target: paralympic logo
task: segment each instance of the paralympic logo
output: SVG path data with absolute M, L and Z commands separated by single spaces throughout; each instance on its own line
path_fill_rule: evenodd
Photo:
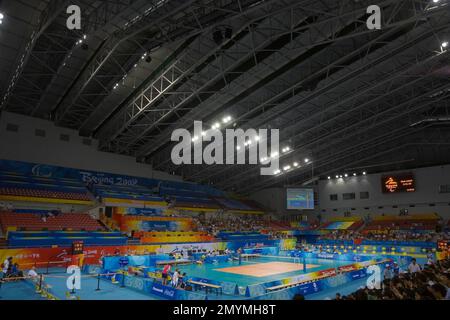
M 241 165 L 246 164 L 262 164 L 260 171 L 260 175 L 276 175 L 279 171 L 279 129 L 248 129 L 244 131 L 243 129 L 225 129 L 225 138 L 218 125 L 213 125 L 211 129 L 204 131 L 202 121 L 194 121 L 194 129 L 193 134 L 186 129 L 180 128 L 173 131 L 171 137 L 171 141 L 178 142 L 173 148 L 171 154 L 171 160 L 176 165 L 186 164 L 229 165 L 237 164 Z M 270 152 L 268 149 L 268 143 L 270 139 Z M 208 144 L 203 148 L 205 142 Z M 246 161 L 248 153 L 248 162 Z

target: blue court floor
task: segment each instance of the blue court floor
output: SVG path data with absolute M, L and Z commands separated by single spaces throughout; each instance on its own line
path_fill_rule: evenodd
M 30 281 L 26 280 L 21 280 L 23 281 L 19 281 L 3 283 L 0 289 L 0 300 L 46 300 L 42 297 L 37 293 L 35 291 L 35 287 Z
M 100 280 L 100 290 L 96 290 L 98 286 L 98 279 L 94 276 L 82 275 L 81 284 L 81 290 L 75 290 L 75 292 L 72 296 L 78 297 L 82 300 L 157 300 L 161 298 L 132 289 L 125 287 L 121 287 L 120 284 L 114 284 L 110 281 L 103 279 Z M 51 293 L 59 299 L 64 300 L 68 298 L 66 296 L 68 291 L 66 282 L 68 275 L 64 273 L 58 274 L 51 273 L 45 277 L 45 284 L 52 286 L 49 291 Z M 63 276 L 61 277 L 53 277 L 55 276 Z
M 156 296 L 125 287 L 121 287 L 120 284 L 114 284 L 110 281 L 103 279 L 100 280 L 100 290 L 97 291 L 98 283 L 97 277 L 83 274 L 81 281 L 81 289 L 75 291 L 71 298 L 66 297 L 68 291 L 66 282 L 69 275 L 61 268 L 54 268 L 49 270 L 49 274 L 45 274 L 46 270 L 38 270 L 38 273 L 43 274 L 44 278 L 44 284 L 49 287 L 48 291 L 58 299 L 63 300 L 71 299 L 90 300 L 161 300 L 161 298 Z M 0 300 L 46 300 L 35 292 L 35 288 L 32 282 L 28 280 L 4 283 L 0 291 Z
M 304 272 L 302 268 L 299 270 L 289 272 L 279 273 L 268 276 L 255 276 L 240 274 L 218 271 L 222 268 L 236 267 L 240 266 L 238 261 L 223 262 L 215 264 L 199 264 L 182 265 L 175 267 L 183 273 L 186 273 L 188 277 L 196 277 L 219 281 L 230 282 L 238 284 L 240 286 L 245 286 L 277 280 L 298 275 L 322 270 L 352 264 L 352 261 L 339 261 L 323 259 L 306 259 L 306 264 L 317 265 L 317 267 L 309 268 Z M 294 263 L 293 258 L 289 257 L 260 257 L 241 262 L 241 266 L 253 265 L 272 262 L 279 262 Z M 298 259 L 295 263 L 298 264 Z

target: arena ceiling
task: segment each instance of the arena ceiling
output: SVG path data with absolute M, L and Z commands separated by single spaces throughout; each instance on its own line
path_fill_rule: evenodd
M 447 163 L 450 158 L 450 47 L 442 45 L 450 40 L 450 0 L 391 0 L 379 1 L 347 0 L 85 0 L 2 0 L 0 10 L 5 16 L 0 27 L 0 109 L 51 120 L 57 125 L 78 130 L 81 136 L 98 138 L 101 150 L 136 157 L 137 161 L 149 163 L 156 169 L 181 175 L 187 180 L 212 184 L 220 188 L 247 193 L 272 186 L 297 185 L 338 174 L 367 171 L 372 172 Z M 279 155 L 281 167 L 292 167 L 275 176 L 260 176 L 260 165 L 175 165 L 170 161 L 172 131 L 177 128 L 193 129 L 193 120 L 201 120 L 209 126 L 227 116 L 231 117 L 230 128 L 279 128 L 281 148 L 290 148 Z M 74 3 L 82 8 L 82 30 L 68 31 L 66 8 Z M 382 30 L 369 30 L 366 25 L 368 5 L 378 4 L 382 10 Z

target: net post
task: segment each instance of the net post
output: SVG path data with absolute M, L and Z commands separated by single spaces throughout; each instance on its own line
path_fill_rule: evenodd
M 100 291 L 101 290 L 100 287 L 100 273 L 98 273 L 97 278 L 97 287 L 95 291 Z
M 39 288 L 38 286 L 40 293 L 42 290 L 42 285 L 43 279 L 43 275 L 41 274 L 39 278 Z
M 76 293 L 75 290 L 75 279 L 74 277 L 72 284 L 73 284 L 71 294 L 75 294 Z
M 122 277 L 121 286 L 123 289 L 125 286 L 125 273 L 122 273 Z

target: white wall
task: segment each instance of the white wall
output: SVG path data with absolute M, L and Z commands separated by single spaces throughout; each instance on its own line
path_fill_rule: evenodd
M 350 177 L 343 179 L 320 180 L 318 188 L 319 198 L 319 206 L 323 217 L 341 215 L 346 211 L 363 216 L 383 213 L 388 214 L 398 214 L 402 208 L 407 208 L 410 213 L 419 213 L 436 212 L 445 218 L 450 218 L 450 193 L 439 193 L 439 185 L 446 185 L 450 184 L 450 165 L 403 171 L 398 171 L 398 173 L 405 172 L 413 172 L 415 179 L 416 191 L 409 193 L 402 193 L 390 194 L 382 193 L 381 182 L 381 176 L 385 174 L 369 174 L 365 176 Z M 356 200 L 343 200 L 342 193 L 352 193 L 353 191 L 356 195 Z M 360 199 L 360 192 L 369 191 L 369 199 Z M 330 194 L 338 194 L 338 201 L 330 201 Z M 430 204 L 435 204 L 435 206 L 430 206 Z M 398 208 L 393 208 L 393 206 L 398 206 Z M 337 212 L 332 210 L 337 208 Z M 351 210 L 352 207 L 357 210 Z M 413 205 L 416 207 L 409 207 Z
M 92 139 L 92 145 L 89 146 L 82 143 L 84 138 L 79 136 L 77 131 L 60 127 L 56 127 L 52 122 L 7 112 L 0 113 L 0 159 L 21 161 L 39 163 L 73 168 L 119 174 L 167 180 L 176 180 L 181 181 L 181 177 L 172 175 L 162 172 L 153 170 L 151 165 L 136 162 L 135 158 L 106 152 L 97 151 L 98 141 Z M 18 132 L 13 132 L 5 131 L 8 123 L 19 125 Z M 35 135 L 35 129 L 43 129 L 46 133 L 46 137 L 40 137 Z M 71 137 L 69 142 L 60 140 L 60 134 L 67 134 Z

